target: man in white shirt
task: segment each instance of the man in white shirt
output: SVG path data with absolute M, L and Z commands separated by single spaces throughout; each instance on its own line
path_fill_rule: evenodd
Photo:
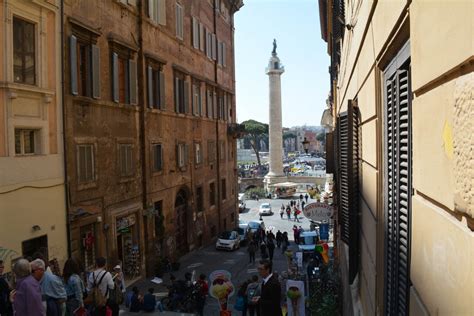
M 111 273 L 106 271 L 106 259 L 102 257 L 98 257 L 96 260 L 96 270 L 89 275 L 87 282 L 87 292 L 90 293 L 95 285 L 96 284 L 103 296 L 107 299 L 109 298 L 109 294 L 110 290 L 114 289 L 114 282 Z M 94 315 L 100 316 L 105 315 L 106 308 L 105 307 L 96 308 Z

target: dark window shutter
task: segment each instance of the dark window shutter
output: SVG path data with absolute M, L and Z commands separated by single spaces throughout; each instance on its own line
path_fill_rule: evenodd
M 325 145 L 326 149 L 326 173 L 330 173 L 334 174 L 335 165 L 334 146 L 334 132 L 329 132 L 331 133 L 326 133 L 326 138 L 325 136 L 326 141 Z
M 403 49 L 395 59 L 394 64 L 401 67 L 385 73 L 385 115 L 386 122 L 385 126 L 386 148 L 385 156 L 386 162 L 385 173 L 386 177 L 385 210 L 385 315 L 408 315 L 409 304 L 410 276 L 411 204 L 412 185 L 411 166 L 412 153 L 411 142 L 411 113 L 410 109 L 411 99 L 410 66 L 406 49 Z M 402 53 L 406 53 L 402 59 Z
M 70 35 L 70 74 L 71 94 L 74 95 L 78 95 L 77 71 L 77 39 L 74 35 Z
M 189 113 L 189 93 L 190 95 L 189 88 L 189 82 L 185 82 L 184 80 L 184 113 Z
M 351 284 L 358 272 L 359 264 L 359 199 L 358 182 L 359 176 L 358 141 L 359 119 L 358 110 L 354 105 L 354 101 L 349 101 L 347 113 L 341 114 L 339 122 L 339 162 L 340 166 L 339 183 L 339 214 L 340 232 L 341 240 L 345 242 L 349 247 L 349 280 Z
M 128 79 L 129 86 L 128 84 L 129 90 L 129 103 L 135 105 L 138 103 L 137 100 L 137 63 L 133 60 L 129 60 L 128 71 L 129 69 L 129 81 Z
M 154 107 L 153 88 L 153 71 L 152 67 L 148 66 L 147 67 L 147 87 L 148 105 L 151 109 L 152 108 Z
M 213 34 L 211 36 L 211 45 L 212 55 L 212 59 L 215 60 L 217 59 L 217 43 L 216 36 L 217 35 Z
M 224 42 L 222 42 L 222 64 L 223 66 L 227 66 L 226 57 L 227 53 L 226 48 L 226 43 Z
M 93 45 L 91 46 L 92 50 L 92 97 L 96 99 L 100 98 L 100 49 L 97 45 Z
M 205 32 L 205 29 L 202 23 L 199 23 L 200 42 L 200 49 L 201 51 L 205 51 L 206 37 L 207 32 Z
M 165 80 L 163 71 L 160 71 L 159 74 L 159 108 L 163 110 L 166 108 L 165 105 Z
M 179 90 L 179 78 L 175 77 L 174 80 L 174 92 L 175 108 L 175 112 L 178 113 L 179 113 L 179 101 L 180 97 Z
M 119 88 L 118 61 L 118 57 L 117 53 L 112 53 L 112 97 L 113 101 L 118 103 L 119 101 Z

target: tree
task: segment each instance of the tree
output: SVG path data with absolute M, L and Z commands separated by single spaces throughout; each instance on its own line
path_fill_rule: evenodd
M 250 144 L 256 155 L 259 167 L 261 164 L 259 153 L 260 148 L 259 144 L 261 139 L 268 137 L 268 132 L 269 128 L 268 125 L 254 120 L 248 120 L 241 123 L 245 126 L 245 131 L 246 135 L 250 141 Z
M 291 139 L 294 139 L 295 145 L 296 143 L 297 135 L 294 133 L 290 131 L 284 131 L 283 134 L 283 142 L 285 146 L 285 142 L 291 141 Z M 296 150 L 296 148 L 293 148 L 293 150 Z
M 319 132 L 321 133 L 317 134 L 316 139 L 322 143 L 326 142 L 325 141 L 325 132 Z

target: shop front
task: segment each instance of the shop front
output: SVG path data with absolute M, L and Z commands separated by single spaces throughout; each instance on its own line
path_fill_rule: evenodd
M 122 263 L 122 268 L 124 273 L 127 278 L 135 278 L 140 276 L 140 264 L 139 230 L 138 227 L 136 213 L 122 217 L 116 219 L 116 240 L 118 260 Z

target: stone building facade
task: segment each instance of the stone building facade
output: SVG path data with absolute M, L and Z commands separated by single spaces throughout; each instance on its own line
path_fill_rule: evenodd
M 338 205 L 338 251 L 344 291 L 344 315 L 470 315 L 474 309 L 474 254 L 473 147 L 472 126 L 474 110 L 472 101 L 474 52 L 471 39 L 473 34 L 474 4 L 470 1 L 367 1 L 319 0 L 322 38 L 327 42 L 331 63 L 330 69 L 331 85 L 330 102 L 336 128 L 334 132 Z
M 88 269 L 92 268 L 94 258 L 100 255 L 108 257 L 111 265 L 120 260 L 128 277 L 152 275 L 154 262 L 166 255 L 173 259 L 211 242 L 219 232 L 237 226 L 236 167 L 235 140 L 232 133 L 235 122 L 235 89 L 233 15 L 242 5 L 240 1 L 108 0 L 65 2 L 64 37 L 67 49 L 64 56 L 65 76 L 66 157 L 70 204 L 69 208 L 71 248 L 72 255 L 80 258 Z
M 59 1 L 19 1 L 0 1 L 0 14 L 2 29 L 0 36 L 0 216 L 0 260 L 4 261 L 6 272 L 10 271 L 12 261 L 22 256 L 31 257 L 40 252 L 45 258 L 61 265 L 67 257 L 66 216 L 62 135 L 61 86 L 61 49 Z

